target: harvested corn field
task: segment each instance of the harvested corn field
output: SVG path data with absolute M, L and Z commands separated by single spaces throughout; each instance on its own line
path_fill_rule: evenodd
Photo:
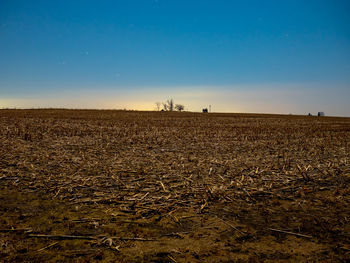
M 350 260 L 350 118 L 239 114 L 216 114 L 81 110 L 0 110 L 0 261 L 5 262 L 112 262 L 344 262 Z

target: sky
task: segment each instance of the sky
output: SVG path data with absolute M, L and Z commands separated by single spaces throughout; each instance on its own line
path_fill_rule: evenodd
M 210 104 L 213 112 L 243 112 L 297 114 L 316 113 L 320 110 L 331 116 L 350 116 L 350 0 L 311 0 L 275 1 L 247 0 L 243 1 L 205 0 L 138 0 L 92 1 L 84 0 L 36 1 L 0 0 L 0 108 L 32 108 L 47 107 L 154 110 L 156 101 L 163 102 L 172 97 L 176 103 L 183 104 L 188 111 L 200 111 Z

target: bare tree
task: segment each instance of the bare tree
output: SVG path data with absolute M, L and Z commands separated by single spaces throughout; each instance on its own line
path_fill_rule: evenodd
M 164 103 L 163 101 L 162 105 L 163 107 L 162 111 L 172 111 L 176 110 L 180 112 L 184 110 L 184 105 L 180 104 L 174 104 L 174 100 L 173 99 L 169 99 Z M 156 104 L 157 106 L 158 108 L 158 104 Z M 159 105 L 160 107 L 160 104 Z
M 173 99 L 170 99 L 169 101 L 168 99 L 166 103 L 162 103 L 163 107 L 163 110 L 166 111 L 174 111 L 174 103 Z
M 154 103 L 156 104 L 157 111 L 161 111 L 160 110 L 161 103 L 159 102 Z
M 169 111 L 173 111 L 174 109 L 174 103 L 173 99 L 169 99 L 171 100 L 167 100 L 168 109 Z
M 180 112 L 184 110 L 184 105 L 180 104 L 176 104 L 175 107 L 176 110 Z

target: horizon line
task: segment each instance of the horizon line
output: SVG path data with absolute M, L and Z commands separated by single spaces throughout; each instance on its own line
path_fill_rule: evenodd
M 191 113 L 214 114 L 232 114 L 255 115 L 271 115 L 292 116 L 296 116 L 319 117 L 325 117 L 346 118 L 350 118 L 350 116 L 338 116 L 330 115 L 318 116 L 317 114 L 313 114 L 309 115 L 309 113 L 304 114 L 284 113 L 259 112 L 224 112 L 216 111 L 212 112 L 192 111 L 188 111 L 184 110 L 180 112 L 175 110 L 171 111 L 157 110 L 148 110 L 128 109 L 106 108 L 78 108 L 56 107 L 30 107 L 26 108 L 16 107 L 10 108 L 12 107 L 2 107 L 0 110 L 61 110 L 84 111 L 121 111 L 128 112 L 126 111 L 135 112 L 149 112 L 172 113 Z

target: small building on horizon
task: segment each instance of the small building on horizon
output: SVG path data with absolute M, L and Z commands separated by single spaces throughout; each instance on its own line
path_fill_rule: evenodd
M 325 116 L 325 113 L 323 112 L 318 112 L 317 116 Z

